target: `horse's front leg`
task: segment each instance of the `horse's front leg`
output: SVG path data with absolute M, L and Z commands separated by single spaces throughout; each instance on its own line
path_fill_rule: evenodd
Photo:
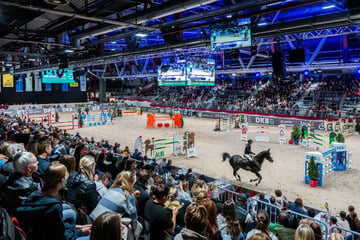
M 239 174 L 238 175 L 237 170 L 233 169 L 233 174 L 236 180 L 239 180 L 237 181 L 241 182 L 241 178 Z
M 254 174 L 258 177 L 255 179 L 251 179 L 250 182 L 258 181 L 256 184 L 256 186 L 261 182 L 262 178 L 262 177 L 258 172 L 254 172 Z

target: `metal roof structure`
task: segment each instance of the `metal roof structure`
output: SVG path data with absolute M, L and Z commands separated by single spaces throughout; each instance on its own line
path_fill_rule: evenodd
M 147 77 L 155 75 L 157 66 L 160 61 L 166 61 L 174 55 L 195 55 L 210 56 L 216 60 L 217 74 L 240 73 L 249 73 L 261 71 L 271 71 L 271 53 L 280 48 L 286 60 L 288 71 L 301 71 L 305 69 L 348 69 L 352 71 L 360 66 L 360 4 L 353 0 L 178 0 L 14 0 L 8 1 L 0 0 L 0 71 L 5 72 L 12 68 L 15 73 L 39 71 L 45 69 L 57 68 L 67 65 L 88 69 L 105 77 Z M 210 47 L 210 28 L 212 24 L 238 18 L 251 18 L 252 46 L 245 48 L 212 51 Z M 289 51 L 299 47 L 305 48 L 307 55 L 305 63 L 292 64 L 287 61 Z M 141 37 L 139 33 L 147 35 Z

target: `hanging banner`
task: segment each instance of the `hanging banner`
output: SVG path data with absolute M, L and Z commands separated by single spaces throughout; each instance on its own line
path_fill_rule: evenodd
M 19 74 L 21 75 L 18 75 L 18 79 L 16 81 L 16 92 L 23 92 L 24 90 L 23 74 Z
M 86 80 L 85 75 L 80 75 L 80 91 L 85 92 L 86 90 Z
M 25 77 L 25 91 L 28 92 L 32 92 L 33 90 L 32 83 L 32 79 L 33 81 L 31 73 L 27 73 Z
M 52 91 L 52 84 L 50 83 L 45 83 L 45 91 Z
M 78 82 L 76 82 L 68 84 L 71 86 L 69 87 L 78 87 L 79 86 Z
M 3 83 L 3 87 L 6 88 L 10 88 L 14 87 L 14 76 L 10 74 L 3 74 L 2 77 Z
M 69 84 L 67 83 L 63 83 L 62 86 L 62 90 L 63 92 L 68 91 L 69 91 Z
M 35 85 L 35 92 L 41 92 L 42 90 L 42 86 L 41 75 L 39 73 L 35 73 L 34 75 Z

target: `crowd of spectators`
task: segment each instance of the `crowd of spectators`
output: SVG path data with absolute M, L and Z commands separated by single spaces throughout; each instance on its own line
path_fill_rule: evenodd
M 171 159 L 163 159 L 159 162 L 142 155 L 138 150 L 131 151 L 129 147 L 122 148 L 120 143 L 111 143 L 107 140 L 95 141 L 94 137 L 84 137 L 79 134 L 69 134 L 65 131 L 51 126 L 45 127 L 35 123 L 26 123 L 17 118 L 2 114 L 0 118 L 0 129 L 1 133 L 0 144 L 0 203 L 2 213 L 6 210 L 11 217 L 16 217 L 28 240 L 69 239 L 93 240 L 104 239 L 137 239 L 142 238 L 154 240 L 171 239 L 210 239 L 253 240 L 302 239 L 306 240 L 323 239 L 327 235 L 337 234 L 338 240 L 353 236 L 348 230 L 360 232 L 360 222 L 353 206 L 349 206 L 348 213 L 340 212 L 340 217 L 328 216 L 327 223 L 328 232 L 324 233 L 318 222 L 314 221 L 315 210 L 305 207 L 301 198 L 297 198 L 294 202 L 289 202 L 280 190 L 276 190 L 273 196 L 254 192 L 246 193 L 240 188 L 231 195 L 217 187 L 216 181 L 188 170 L 184 172 L 173 166 Z M 288 210 L 302 215 L 290 214 Z
M 147 84 L 147 89 L 151 87 L 151 91 L 145 91 L 143 86 L 139 87 L 137 96 L 153 95 L 153 104 L 155 105 L 179 107 L 192 109 L 198 108 L 267 113 L 277 113 L 291 115 L 298 115 L 303 107 L 303 114 L 308 116 L 325 117 L 337 117 L 338 111 L 341 106 L 341 99 L 344 95 L 355 98 L 355 110 L 358 100 L 357 96 L 360 96 L 360 84 L 359 79 L 349 76 L 344 76 L 343 78 L 333 77 L 326 77 L 320 81 L 311 78 L 307 78 L 300 80 L 293 77 L 289 79 L 279 82 L 271 80 L 268 78 L 244 78 L 239 81 L 225 81 L 213 87 L 201 87 L 197 86 L 185 87 L 155 87 L 155 83 Z M 303 97 L 307 102 L 311 102 L 311 106 L 305 106 L 301 101 L 297 102 Z M 317 83 L 317 88 L 310 90 L 309 88 L 313 83 Z

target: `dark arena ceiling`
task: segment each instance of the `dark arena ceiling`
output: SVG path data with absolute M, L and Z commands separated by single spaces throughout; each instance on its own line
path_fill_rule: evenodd
M 17 73 L 69 66 L 87 69 L 94 72 L 99 71 L 106 77 L 121 77 L 152 76 L 156 75 L 156 66 L 174 56 L 200 55 L 213 57 L 216 61 L 217 73 L 228 74 L 233 72 L 246 73 L 271 70 L 271 53 L 276 49 L 281 49 L 286 59 L 289 51 L 300 47 L 306 50 L 306 62 L 293 64 L 286 60 L 288 70 L 299 71 L 305 69 L 339 69 L 352 71 L 359 67 L 360 51 L 360 5 L 358 0 L 270 0 L 266 1 L 252 0 L 73 0 L 14 0 L 8 1 L 0 0 L 0 71 L 5 72 L 11 68 Z M 228 50 L 220 50 L 212 51 L 210 47 L 210 29 L 213 24 L 238 18 L 250 18 L 251 26 L 251 47 Z

